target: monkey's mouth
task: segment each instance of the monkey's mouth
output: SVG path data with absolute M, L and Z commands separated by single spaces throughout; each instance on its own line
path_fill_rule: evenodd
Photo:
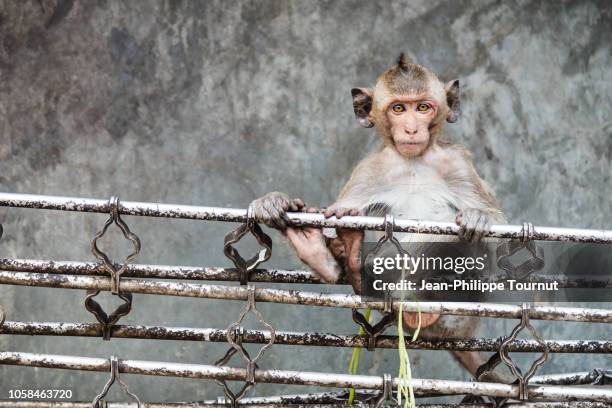
M 414 146 L 424 145 L 426 143 L 424 142 L 418 142 L 414 141 L 414 142 L 407 141 L 405 141 L 400 142 L 396 142 L 396 146 L 400 147 L 407 146 L 413 147 Z
M 408 141 L 404 142 L 395 142 L 395 146 L 401 155 L 411 157 L 415 155 L 421 154 L 427 145 L 427 142 L 413 142 Z

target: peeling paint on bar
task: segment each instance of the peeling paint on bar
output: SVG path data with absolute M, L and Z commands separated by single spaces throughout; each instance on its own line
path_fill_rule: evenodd
M 239 273 L 235 268 L 155 265 L 128 264 L 121 277 L 194 280 L 215 281 L 239 281 Z M 37 272 L 92 276 L 108 276 L 108 273 L 101 262 L 80 262 L 0 258 L 0 270 L 10 270 L 24 272 Z M 258 282 L 315 284 L 323 283 L 309 271 L 299 270 L 265 269 L 254 269 L 249 276 L 249 281 Z M 115 263 L 118 270 L 123 264 Z M 336 284 L 347 284 L 343 280 Z
M 276 408 L 293 408 L 306 406 L 297 404 L 308 404 L 307 408 L 345 408 L 346 404 L 338 403 L 340 393 L 320 393 L 318 394 L 306 394 L 295 396 L 244 398 L 240 400 L 239 407 L 252 408 L 268 408 L 272 405 Z M 584 401 L 574 402 L 535 402 L 505 403 L 503 408 L 611 408 L 605 403 Z M 0 408 L 91 408 L 91 402 L 54 402 L 32 401 L 0 401 Z M 143 403 L 141 408 L 185 408 L 205 406 L 207 408 L 227 408 L 229 404 L 220 404 L 217 400 L 211 401 L 184 402 L 178 403 Z M 418 408 L 493 408 L 492 404 L 419 404 Z M 137 408 L 137 403 L 109 402 L 104 402 L 104 408 Z M 277 402 L 287 400 L 287 402 Z
M 127 215 L 190 219 L 232 222 L 246 222 L 247 209 L 241 209 L 141 202 L 120 201 L 119 206 L 119 214 Z M 39 195 L 7 193 L 0 193 L 0 206 L 85 212 L 108 213 L 110 209 L 108 200 Z M 339 220 L 334 218 L 326 219 L 320 214 L 288 213 L 289 220 L 294 226 L 337 227 L 384 231 L 384 218 L 359 216 L 355 217 L 347 216 Z M 535 226 L 534 239 L 548 241 L 566 241 L 600 243 L 612 243 L 612 231 L 568 228 L 545 227 Z M 394 231 L 427 234 L 458 235 L 459 228 L 455 223 L 396 219 Z M 487 236 L 502 238 L 521 238 L 523 225 L 492 225 Z
M 609 382 L 612 378 L 612 370 L 596 369 L 588 372 L 554 374 L 534 376 L 530 381 L 532 383 L 555 385 L 587 385 L 591 384 L 602 385 L 609 385 Z
M 135 360 L 119 360 L 119 373 L 219 380 L 240 381 L 245 379 L 248 371 L 244 368 L 222 367 L 207 365 Z M 376 376 L 354 375 L 331 373 L 256 369 L 254 375 L 255 382 L 266 383 L 347 388 L 349 387 L 379 390 L 383 389 L 383 378 Z M 411 382 L 417 395 L 424 393 L 428 395 L 463 395 L 492 396 L 518 399 L 519 386 L 504 384 L 413 378 Z M 90 371 L 106 371 L 110 369 L 110 363 L 108 359 L 97 358 L 10 352 L 0 352 L 0 364 L 50 368 L 57 368 Z M 599 388 L 529 385 L 530 400 L 547 400 L 570 401 L 578 399 L 612 403 L 612 389 Z M 400 380 L 394 377 L 392 386 L 396 389 Z
M 221 342 L 227 342 L 227 329 L 171 327 L 135 325 L 114 325 L 111 330 L 112 338 L 119 338 Z M 0 328 L 0 334 L 98 337 L 102 335 L 100 324 L 88 323 L 13 322 L 15 321 L 6 321 Z M 274 344 L 308 346 L 353 347 L 367 347 L 367 339 L 358 335 L 339 335 L 331 333 L 315 333 L 276 331 Z M 420 339 L 415 341 L 406 340 L 406 347 L 412 349 L 475 351 L 485 351 L 494 352 L 499 350 L 501 339 L 451 339 L 429 340 Z M 584 340 L 545 340 L 551 353 L 612 353 L 612 341 Z M 534 340 L 514 340 L 507 346 L 509 352 L 542 352 L 543 348 Z M 271 338 L 270 332 L 265 330 L 243 330 L 242 343 L 267 344 Z M 394 349 L 398 348 L 398 337 L 381 335 L 375 339 L 375 348 Z
M 134 279 L 121 279 L 121 290 L 133 293 L 234 300 L 247 300 L 247 288 L 193 283 L 149 281 Z M 265 288 L 255 288 L 255 300 L 259 302 L 346 308 L 369 308 L 377 310 L 384 310 L 384 302 L 361 301 L 361 297 L 357 295 L 341 294 L 333 294 Z M 417 309 L 416 302 L 394 302 L 393 309 L 398 310 L 400 304 L 403 304 L 403 310 L 409 312 L 420 310 L 424 313 L 433 313 L 470 316 L 506 318 L 521 318 L 523 308 L 519 305 L 491 304 L 464 302 L 420 302 Z M 89 289 L 110 290 L 110 278 L 7 271 L 0 271 L 0 284 L 8 284 L 24 286 L 50 287 L 74 289 Z M 529 318 L 539 320 L 574 321 L 598 323 L 612 323 L 612 310 L 548 306 L 532 306 L 529 311 Z
M 239 272 L 234 268 L 160 265 L 132 264 L 127 264 L 121 277 L 214 281 L 239 281 Z M 24 272 L 51 273 L 91 276 L 109 276 L 102 263 L 94 262 L 60 261 L 20 259 L 0 258 L 0 270 L 8 270 Z M 324 284 L 311 271 L 299 270 L 265 269 L 254 269 L 248 277 L 251 282 L 289 283 L 312 284 Z M 556 282 L 560 288 L 612 288 L 612 280 L 605 277 L 589 277 L 589 279 L 569 279 L 565 276 L 553 277 L 546 275 L 540 275 L 533 273 L 526 282 Z M 349 284 L 342 278 L 334 284 L 341 285 Z M 122 268 L 124 264 L 114 263 L 117 269 Z M 507 277 L 499 277 L 500 282 Z

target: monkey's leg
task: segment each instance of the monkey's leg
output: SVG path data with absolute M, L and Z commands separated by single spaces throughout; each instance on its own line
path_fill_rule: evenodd
M 359 229 L 336 228 L 336 238 L 330 239 L 328 243 L 331 252 L 336 259 L 342 266 L 347 275 L 348 280 L 352 285 L 356 293 L 361 293 L 361 249 L 364 237 L 364 231 Z M 358 216 L 363 215 L 359 209 L 353 208 L 336 208 L 332 209 L 327 209 L 324 213 L 325 218 L 329 218 L 334 216 L 339 219 L 345 216 Z
M 458 338 L 466 339 L 475 337 L 481 322 L 481 318 L 449 315 L 442 315 L 436 320 L 434 324 L 422 330 L 420 337 L 429 340 L 439 339 Z M 483 352 L 461 351 L 450 351 L 454 358 L 477 380 L 477 371 L 479 367 L 488 362 L 489 358 L 488 354 Z M 513 379 L 509 373 L 503 371 L 503 366 L 499 366 L 498 369 L 479 379 L 479 381 L 491 382 L 512 383 Z

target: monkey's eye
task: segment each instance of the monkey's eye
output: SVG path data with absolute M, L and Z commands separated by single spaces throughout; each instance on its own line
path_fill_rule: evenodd
M 405 109 L 404 105 L 400 104 L 394 104 L 392 107 L 393 112 L 398 113 L 404 112 L 405 110 Z
M 420 112 L 428 112 L 430 110 L 430 106 L 428 104 L 422 103 L 417 106 L 417 111 Z

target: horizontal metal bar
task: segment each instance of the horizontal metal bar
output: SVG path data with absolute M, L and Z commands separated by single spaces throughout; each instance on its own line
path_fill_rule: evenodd
M 239 273 L 235 268 L 155 265 L 137 264 L 127 264 L 122 277 L 166 279 L 214 281 L 239 281 Z M 91 276 L 108 276 L 108 272 L 101 262 L 50 261 L 42 260 L 20 259 L 0 258 L 0 270 L 9 270 L 25 272 L 50 273 Z M 264 269 L 254 269 L 249 276 L 249 281 L 256 282 L 319 284 L 323 283 L 312 272 L 300 270 Z M 116 262 L 115 266 L 119 269 L 124 265 Z M 343 280 L 336 284 L 345 284 Z
M 227 342 L 227 329 L 173 327 L 134 325 L 113 325 L 111 331 L 111 337 L 118 338 L 220 342 Z M 80 323 L 24 322 L 6 321 L 0 327 L 0 334 L 23 335 L 101 337 L 102 333 L 101 325 L 96 323 Z M 357 335 L 341 335 L 330 333 L 319 333 L 276 331 L 274 344 L 305 346 L 351 347 L 367 347 L 367 338 Z M 498 350 L 501 344 L 501 339 L 451 339 L 429 340 L 419 339 L 415 341 L 405 340 L 406 348 L 413 349 L 471 351 L 485 351 L 494 352 Z M 612 341 L 586 340 L 544 340 L 551 353 L 612 353 Z M 542 352 L 543 348 L 536 340 L 519 340 L 509 342 L 508 352 Z M 242 343 L 267 344 L 271 339 L 271 332 L 264 330 L 243 330 Z M 399 343 L 399 337 L 381 335 L 375 339 L 375 348 L 396 349 Z
M 612 385 L 612 369 L 608 370 L 599 368 L 586 372 L 553 374 L 534 376 L 531 381 L 533 381 L 539 384 L 558 385 L 585 385 L 589 384 L 598 385 Z
M 118 365 L 120 373 L 234 381 L 244 381 L 248 371 L 244 368 L 178 363 L 135 360 L 120 360 Z M 383 378 L 376 376 L 354 375 L 331 373 L 256 369 L 253 377 L 257 383 L 268 383 L 292 385 L 308 385 L 328 387 L 375 389 L 380 391 L 383 387 Z M 416 393 L 425 393 L 429 395 L 469 395 L 491 396 L 518 399 L 520 389 L 515 385 L 504 384 L 413 378 L 411 383 Z M 109 359 L 10 352 L 0 352 L 0 364 L 50 368 L 56 368 L 89 371 L 110 371 L 110 363 Z M 612 403 L 612 389 L 539 385 L 528 385 L 531 401 L 543 400 L 568 401 L 579 400 L 588 400 Z M 394 377 L 392 386 L 396 388 L 403 380 Z
M 345 393 L 320 393 L 312 395 L 309 399 L 307 394 L 302 396 L 290 396 L 287 400 L 292 401 L 290 405 L 277 404 L 275 401 L 280 398 L 284 401 L 285 397 L 273 397 L 245 398 L 240 401 L 240 406 L 243 406 L 243 400 L 247 407 L 252 407 L 251 401 L 257 402 L 260 406 L 280 408 L 278 407 L 296 408 L 295 404 L 308 404 L 306 405 L 297 405 L 299 407 L 306 407 L 310 408 L 323 407 L 347 408 L 347 403 L 334 403 L 333 394 L 343 397 Z M 502 406 L 505 408 L 610 408 L 609 404 L 601 402 L 589 401 L 577 401 L 551 402 L 542 401 L 538 402 L 507 402 Z M 420 408 L 496 408 L 491 404 L 446 404 L 442 403 L 438 404 L 424 404 L 420 402 L 416 405 Z M 208 408 L 212 407 L 227 408 L 227 406 L 218 405 L 218 402 L 208 401 L 197 402 L 204 405 Z M 367 390 L 356 390 L 355 406 L 362 406 L 357 403 L 360 392 L 369 391 Z M 185 408 L 180 406 L 175 407 L 171 405 L 167 408 Z M 338 401 L 338 396 L 335 401 Z M 319 394 L 321 397 L 317 398 Z
M 175 218 L 231 222 L 245 222 L 247 217 L 247 209 L 240 209 L 142 202 L 120 201 L 118 208 L 120 214 L 127 215 Z M 110 209 L 109 200 L 25 194 L 0 193 L 0 206 L 100 213 L 108 213 Z M 287 213 L 289 222 L 295 226 L 331 227 L 351 228 L 384 231 L 384 218 L 359 216 L 355 217 L 347 216 L 340 219 L 332 218 L 326 219 L 322 214 L 300 213 Z M 598 243 L 612 243 L 612 230 L 602 230 L 547 227 L 535 226 L 534 240 L 587 242 Z M 456 223 L 398 219 L 395 222 L 394 231 L 427 234 L 456 235 L 460 232 Z M 486 236 L 502 238 L 522 238 L 523 225 L 492 225 Z
M 606 403 L 586 401 L 566 402 L 510 402 L 503 405 L 506 408 L 610 408 L 610 405 Z M 62 402 L 40 401 L 0 401 L 0 408 L 91 408 L 91 402 Z M 268 402 L 258 403 L 242 402 L 250 399 L 244 398 L 239 402 L 239 407 L 258 408 L 294 408 L 298 407 L 319 408 L 344 408 L 348 405 L 344 403 L 316 403 L 304 402 L 300 400 L 294 403 L 282 403 Z M 229 404 L 221 404 L 217 402 L 201 401 L 195 402 L 167 403 L 145 403 L 141 404 L 141 408 L 186 408 L 202 406 L 209 408 L 227 408 Z M 418 403 L 418 408 L 493 408 L 493 404 L 422 404 Z M 137 408 L 137 403 L 111 402 L 105 402 L 105 408 Z
M 122 277 L 188 280 L 217 281 L 240 281 L 239 272 L 234 268 L 160 265 L 134 264 L 127 264 Z M 8 270 L 24 272 L 51 273 L 91 276 L 108 276 L 108 272 L 101 262 L 58 261 L 0 258 L 0 270 Z M 312 272 L 300 270 L 264 269 L 254 269 L 249 276 L 249 280 L 255 282 L 317 284 L 324 284 Z M 612 288 L 612 280 L 604 276 L 574 279 L 569 279 L 565 276 L 556 276 L 531 274 L 525 282 L 557 282 L 559 288 Z M 334 284 L 349 284 L 342 278 Z M 115 263 L 117 269 L 123 268 L 124 264 Z M 505 282 L 507 277 L 503 276 L 498 279 Z
M 232 300 L 246 300 L 248 295 L 247 287 L 241 287 L 179 282 L 149 281 L 134 279 L 121 279 L 121 291 L 134 293 Z M 370 308 L 376 310 L 384 310 L 385 306 L 384 302 L 362 301 L 359 295 L 318 293 L 302 291 L 265 288 L 255 288 L 255 300 L 261 302 L 345 308 Z M 464 302 L 418 302 L 394 302 L 393 307 L 397 312 L 402 304 L 404 312 L 417 312 L 470 316 L 504 318 L 520 318 L 522 314 L 522 307 L 518 305 L 495 304 Z M 0 284 L 75 289 L 92 289 L 110 291 L 110 278 L 7 271 L 0 271 Z M 574 321 L 597 323 L 612 323 L 612 310 L 548 306 L 532 306 L 529 310 L 529 318 L 539 320 Z

